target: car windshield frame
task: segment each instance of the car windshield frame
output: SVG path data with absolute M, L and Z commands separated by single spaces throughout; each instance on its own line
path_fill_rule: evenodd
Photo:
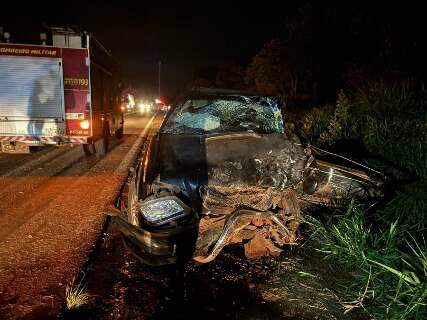
M 197 135 L 222 134 L 236 132 L 252 132 L 260 134 L 284 134 L 284 124 L 280 106 L 278 100 L 272 97 L 257 95 L 250 96 L 244 95 L 198 95 L 187 97 L 173 109 L 166 119 L 159 133 L 168 134 L 193 134 Z

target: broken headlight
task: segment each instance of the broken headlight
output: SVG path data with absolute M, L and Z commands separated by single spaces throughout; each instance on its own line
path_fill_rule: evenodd
M 148 223 L 153 225 L 158 226 L 162 225 L 182 217 L 189 215 L 191 210 L 181 201 L 177 198 L 173 196 L 168 196 L 156 199 L 145 201 L 141 204 L 140 211 L 142 215 Z

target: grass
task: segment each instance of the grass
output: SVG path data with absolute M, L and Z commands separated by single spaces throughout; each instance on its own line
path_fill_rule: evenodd
M 86 291 L 85 287 L 80 283 L 76 285 L 74 283 L 74 278 L 73 281 L 70 285 L 66 287 L 66 296 L 65 294 L 66 302 L 66 306 L 68 310 L 78 309 L 79 308 L 83 306 L 88 304 L 90 299 L 90 296 Z
M 300 277 L 305 278 L 310 278 L 317 279 L 320 277 L 316 275 L 308 272 L 300 271 L 297 273 Z
M 373 319 L 427 319 L 427 313 L 427 247 L 425 241 L 420 242 L 409 233 L 405 231 L 405 227 L 397 221 L 392 222 L 373 232 L 373 228 L 366 219 L 366 214 L 354 204 L 348 207 L 347 211 L 336 215 L 331 223 L 324 223 L 311 217 L 306 218 L 314 229 L 311 240 L 316 249 L 324 254 L 326 258 L 338 263 L 339 267 L 352 274 L 352 280 L 344 284 L 341 291 L 342 303 L 346 313 L 356 308 L 363 308 Z
M 326 257 L 352 276 L 352 280 L 343 284 L 341 292 L 343 309 L 345 313 L 361 308 L 373 319 L 427 319 L 427 247 L 426 243 L 427 199 L 427 93 L 423 85 L 417 85 L 409 81 L 405 81 L 391 85 L 378 82 L 352 92 L 340 92 L 334 112 L 327 108 L 318 108 L 306 116 L 302 128 L 303 133 L 309 136 L 308 141 L 326 146 L 351 139 L 356 140 L 371 154 L 404 172 L 413 182 L 403 186 L 396 182 L 394 188 L 397 194 L 383 208 L 374 212 L 364 212 L 358 205 L 353 203 L 344 211 L 333 214 L 327 223 L 311 217 L 306 218 L 313 231 L 311 244 Z M 325 120 L 327 115 L 332 115 L 326 125 Z M 319 119 L 319 124 L 313 125 L 315 119 Z

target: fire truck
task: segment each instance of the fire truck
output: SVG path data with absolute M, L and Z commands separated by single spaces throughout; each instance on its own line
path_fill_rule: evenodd
M 91 35 L 85 32 L 79 32 L 69 28 L 52 28 L 50 33 L 52 45 L 36 45 L 0 43 L 0 132 L 1 152 L 29 152 L 31 146 L 74 144 L 81 144 L 86 154 L 96 151 L 94 143 L 99 140 L 103 142 L 99 146 L 107 151 L 111 136 L 122 137 L 124 121 L 120 87 L 115 63 L 110 52 Z

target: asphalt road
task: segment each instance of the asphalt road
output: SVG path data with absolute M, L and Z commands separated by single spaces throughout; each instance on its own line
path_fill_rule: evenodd
M 51 152 L 60 153 L 66 150 L 63 148 L 59 149 L 52 146 L 48 146 L 41 148 L 36 152 L 28 154 L 14 154 L 0 153 L 0 176 L 1 176 L 20 166 L 25 165 L 26 163 L 34 161 L 48 154 L 53 154 Z
M 14 154 L 0 153 L 0 177 L 8 174 L 15 169 L 26 165 L 27 164 L 36 162 L 55 155 L 60 155 L 65 153 L 71 149 L 69 148 L 79 148 L 79 146 L 67 145 L 59 147 L 49 146 L 38 147 L 37 151 L 27 154 Z M 130 135 L 138 135 L 151 115 L 143 115 L 136 112 L 125 115 L 125 134 Z
M 36 319 L 41 316 L 46 319 L 49 315 L 54 315 L 62 308 L 64 301 L 65 289 L 75 275 L 81 270 L 102 230 L 105 220 L 104 209 L 114 199 L 127 175 L 126 165 L 130 158 L 130 154 L 136 150 L 135 143 L 142 141 L 142 134 L 147 134 L 149 130 L 144 130 L 148 124 L 153 125 L 152 131 L 161 124 L 161 118 L 151 122 L 151 117 L 134 114 L 125 116 L 125 135 L 122 141 L 113 141 L 111 150 L 105 155 L 93 155 L 85 157 L 80 147 L 47 148 L 35 154 L 27 155 L 12 155 L 4 154 L 0 156 L 0 319 L 11 319 L 24 317 Z
M 146 115 L 136 112 L 128 114 L 125 115 L 125 129 L 124 133 L 128 135 L 131 134 L 138 134 L 140 133 L 142 128 L 145 127 L 146 122 L 149 118 L 150 120 L 151 115 Z

